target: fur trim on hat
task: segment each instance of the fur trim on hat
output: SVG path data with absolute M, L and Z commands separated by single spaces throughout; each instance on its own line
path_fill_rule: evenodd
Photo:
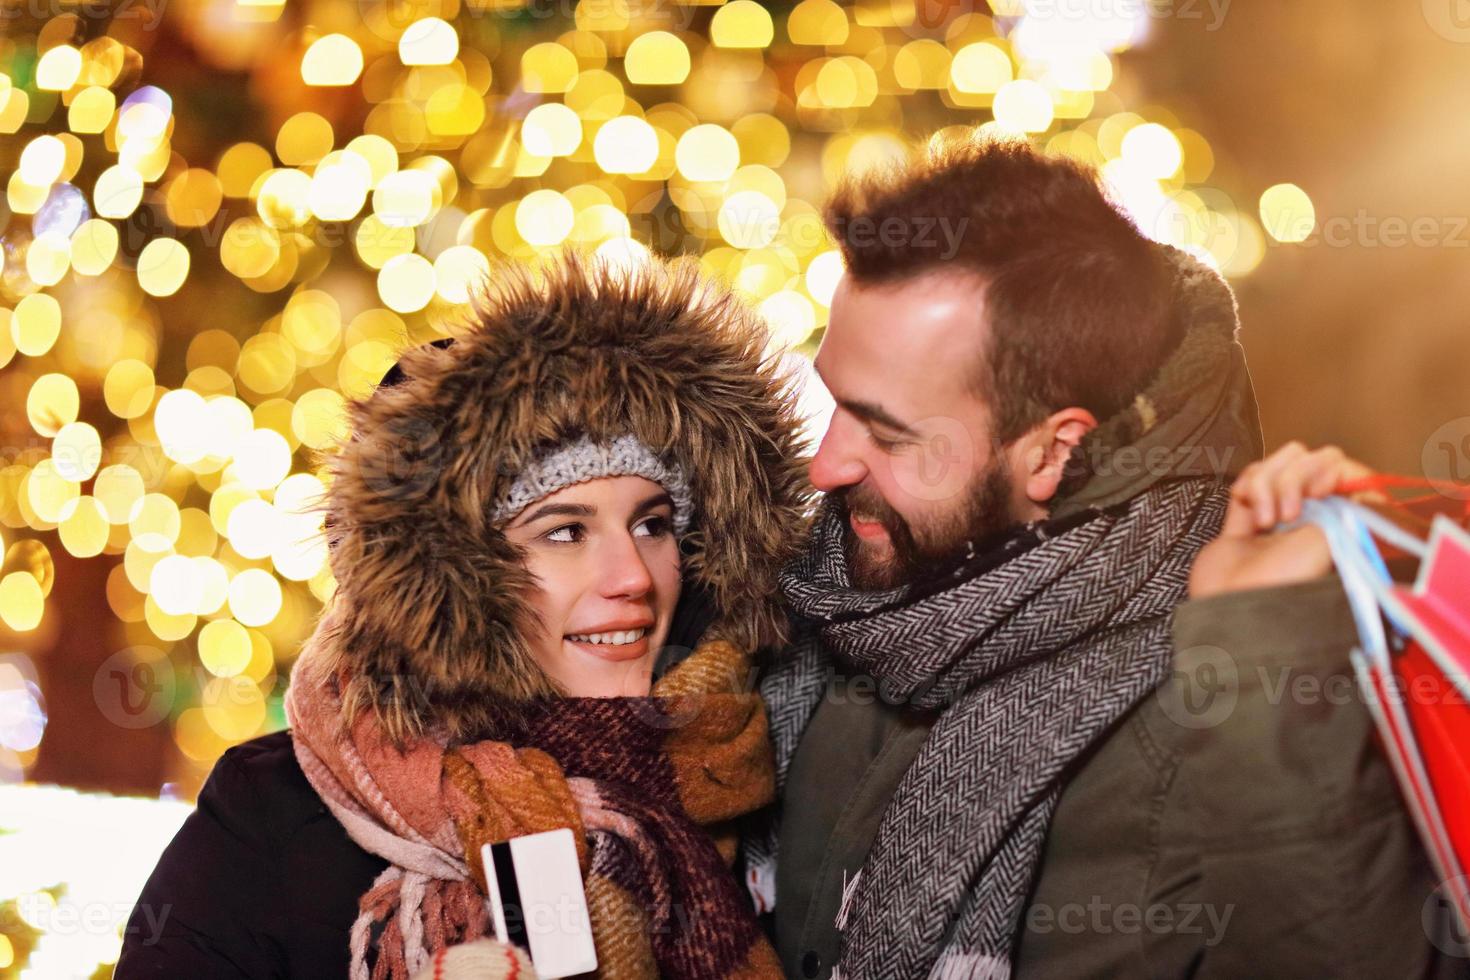
M 348 403 L 351 436 L 327 458 L 330 481 L 325 503 L 336 593 L 312 640 L 354 676 L 349 714 L 371 707 L 396 740 L 437 728 L 455 742 L 493 728 L 508 707 L 553 692 L 525 643 L 530 579 L 518 550 L 491 523 L 491 507 L 539 450 L 585 435 L 602 442 L 628 432 L 690 474 L 694 501 L 693 523 L 681 540 L 685 581 L 707 589 L 719 614 L 710 632 L 752 650 L 784 640 L 787 620 L 777 598 L 776 573 L 801 547 L 810 506 L 794 395 L 774 358 L 764 355 L 765 328 L 728 290 L 701 277 L 692 259 L 623 269 L 567 252 L 536 269 L 503 264 L 472 298 L 470 319 L 447 347 L 425 346 L 406 351 L 400 362 L 407 380 Z

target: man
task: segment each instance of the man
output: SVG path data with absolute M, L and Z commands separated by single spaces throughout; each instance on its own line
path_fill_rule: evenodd
M 1289 446 L 1266 461 L 1231 293 L 1220 277 L 1188 255 L 1150 241 L 1107 201 L 1091 171 L 1012 142 L 945 144 L 907 166 L 847 183 L 825 215 L 847 263 L 815 365 L 837 406 L 809 472 L 823 499 L 807 554 L 782 576 L 802 636 L 761 681 L 770 709 L 783 800 L 775 829 L 746 849 L 753 892 L 773 909 L 778 950 L 791 977 L 1404 976 L 1463 972 L 1466 963 L 1435 948 L 1446 912 L 1361 700 L 1319 696 L 1350 676 L 1351 620 L 1318 531 L 1266 532 L 1360 469 L 1336 451 Z

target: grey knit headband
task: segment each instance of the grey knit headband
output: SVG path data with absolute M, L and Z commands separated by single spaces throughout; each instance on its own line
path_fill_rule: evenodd
M 603 477 L 630 475 L 643 477 L 661 485 L 673 500 L 673 525 L 676 533 L 682 533 L 688 528 L 692 514 L 692 493 L 685 475 L 677 463 L 663 463 L 648 446 L 632 435 L 622 435 L 607 443 L 595 443 L 587 436 L 560 446 L 536 459 L 519 473 L 509 489 L 491 509 L 492 522 L 499 523 L 510 520 L 531 504 L 565 487 Z

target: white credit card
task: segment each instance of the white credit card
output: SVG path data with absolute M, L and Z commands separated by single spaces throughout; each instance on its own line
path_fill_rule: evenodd
M 490 908 L 496 939 L 527 948 L 538 977 L 550 980 L 595 971 L 597 963 L 585 893 L 571 829 L 563 829 L 524 836 L 482 846 L 482 859 L 487 881 Z

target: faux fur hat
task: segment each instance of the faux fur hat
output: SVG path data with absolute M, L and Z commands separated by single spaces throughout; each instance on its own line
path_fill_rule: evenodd
M 473 737 L 504 718 L 504 709 L 553 692 L 525 643 L 530 579 L 518 551 L 492 522 L 492 506 L 540 451 L 585 436 L 600 443 L 628 433 L 691 476 L 693 521 L 680 540 L 685 582 L 709 596 L 717 613 L 710 632 L 753 650 L 783 641 L 787 622 L 776 595 L 776 573 L 802 545 L 809 505 L 794 392 L 765 350 L 765 328 L 727 289 L 702 277 L 692 260 L 622 268 L 567 252 L 534 269 L 508 264 L 498 268 L 472 298 L 470 322 L 452 332 L 454 340 L 405 352 L 396 381 L 348 404 L 350 434 L 327 459 L 326 531 L 337 589 L 311 641 L 353 677 L 346 712 L 373 709 L 396 740 L 435 729 L 455 741 Z

